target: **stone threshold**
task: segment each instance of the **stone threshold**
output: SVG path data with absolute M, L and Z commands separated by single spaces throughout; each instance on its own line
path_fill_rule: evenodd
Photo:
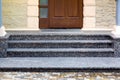
M 30 35 L 28 34 L 33 35 L 39 35 L 43 34 L 46 35 L 50 34 L 55 35 L 53 34 L 62 35 L 72 35 L 70 34 L 75 35 L 112 35 L 111 31 L 102 31 L 104 30 L 97 31 L 93 30 L 91 31 L 87 30 L 89 31 L 86 30 L 74 29 L 40 29 L 42 30 L 34 31 L 23 31 L 25 30 L 13 31 L 7 30 L 7 32 L 10 36 L 10 34 L 15 35 Z

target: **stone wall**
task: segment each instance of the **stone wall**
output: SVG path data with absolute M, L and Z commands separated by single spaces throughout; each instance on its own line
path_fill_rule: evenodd
M 39 14 L 39 10 L 38 6 L 39 4 L 39 0 L 34 0 L 36 1 L 32 0 L 3 0 L 3 19 L 4 27 L 5 25 L 6 29 L 11 30 L 11 29 L 16 30 L 21 30 L 19 29 L 26 30 L 39 30 L 39 17 L 38 19 Z M 83 30 L 90 30 L 88 29 L 92 30 L 95 29 L 100 28 L 104 30 L 105 28 L 110 29 L 112 29 L 115 24 L 115 19 L 116 7 L 115 9 L 116 5 L 116 1 L 114 0 L 85 0 L 83 1 L 84 6 L 83 8 L 84 10 L 83 15 L 84 13 L 83 24 Z
M 2 1 L 3 5 L 3 22 L 4 26 L 8 29 L 23 28 L 27 27 L 27 1 L 29 0 L 2 0 L 3 2 Z
M 96 27 L 97 27 L 101 28 L 99 27 L 109 28 L 113 28 L 116 23 L 115 21 L 116 9 L 116 0 L 96 0 Z
M 38 23 L 39 25 L 38 15 L 39 17 L 38 7 L 39 1 L 37 0 L 3 0 L 3 23 L 7 30 L 38 30 L 39 28 Z

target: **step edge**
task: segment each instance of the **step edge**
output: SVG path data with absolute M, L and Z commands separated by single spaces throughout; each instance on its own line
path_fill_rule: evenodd
M 112 41 L 110 40 L 9 40 L 8 43 L 112 43 Z
M 85 52 L 114 52 L 114 49 L 110 48 L 103 48 L 99 49 L 101 48 L 97 49 L 89 48 L 85 49 L 81 48 L 77 49 L 73 48 L 63 48 L 59 49 L 61 48 L 48 49 L 44 48 L 40 49 L 36 48 L 38 49 L 30 48 L 25 48 L 27 49 L 23 48 L 22 49 L 20 48 L 11 48 L 7 49 L 7 52 L 19 52 L 17 51 L 21 52 L 25 51 L 23 52 L 40 52 L 38 51 L 45 52 L 49 52 L 47 51 L 56 52 L 78 52 L 76 51 Z

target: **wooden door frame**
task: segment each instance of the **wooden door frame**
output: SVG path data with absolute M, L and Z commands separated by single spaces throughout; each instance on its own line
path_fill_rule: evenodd
M 50 0 L 48 0 L 48 18 L 40 18 L 40 11 L 41 5 L 40 4 L 40 0 L 39 1 L 39 6 L 38 4 L 39 10 L 38 11 L 39 17 L 38 15 L 39 19 L 39 28 L 42 29 L 48 29 L 49 27 L 49 23 L 50 13 L 49 15 L 50 11 L 50 7 L 49 3 L 50 5 Z M 42 19 L 43 23 L 48 23 L 46 24 L 42 24 L 41 26 L 41 23 L 40 25 Z M 47 7 L 43 7 L 41 8 L 45 8 Z M 44 25 L 44 27 L 42 26 L 43 25 Z

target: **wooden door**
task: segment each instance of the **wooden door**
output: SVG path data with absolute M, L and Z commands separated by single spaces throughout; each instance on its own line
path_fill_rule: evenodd
M 48 8 L 49 10 L 48 15 L 48 19 L 43 19 L 43 23 L 44 22 L 48 24 L 43 27 L 46 28 L 44 27 L 51 28 L 82 28 L 83 24 L 83 1 L 81 0 L 49 0 L 49 8 Z M 45 20 L 47 21 L 44 21 Z

